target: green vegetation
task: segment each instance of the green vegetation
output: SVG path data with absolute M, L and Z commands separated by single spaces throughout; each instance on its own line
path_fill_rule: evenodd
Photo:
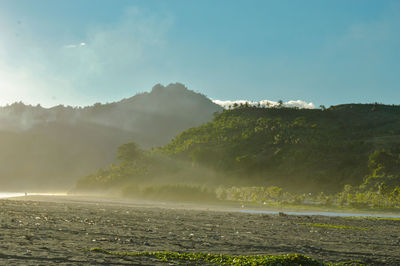
M 136 185 L 129 185 L 122 188 L 122 196 L 129 198 L 151 199 L 156 200 L 184 201 L 193 202 L 214 202 L 218 200 L 214 191 L 203 186 L 190 185 L 186 184 L 167 184 L 165 185 L 160 185 L 148 186 L 140 187 Z
M 358 261 L 351 261 L 335 263 L 324 263 L 300 254 L 276 255 L 225 255 L 221 254 L 199 253 L 172 252 L 166 251 L 144 252 L 113 252 L 98 248 L 93 248 L 88 251 L 103 253 L 109 255 L 117 256 L 148 257 L 155 258 L 162 262 L 184 264 L 184 263 L 199 264 L 232 265 L 288 265 L 292 266 L 299 265 L 316 265 L 314 266 L 331 265 L 341 266 L 348 265 L 357 266 L 366 265 Z
M 352 104 L 331 107 L 323 110 L 311 110 L 279 107 L 273 108 L 264 108 L 241 106 L 215 114 L 212 121 L 181 133 L 167 145 L 145 151 L 140 149 L 135 143 L 129 143 L 121 146 L 118 151 L 119 164 L 80 179 L 77 185 L 77 190 L 102 190 L 114 188 L 123 192 L 124 196 L 130 197 L 152 195 L 156 199 L 167 198 L 175 191 L 182 195 L 185 188 L 206 198 L 214 198 L 224 201 L 235 201 L 274 205 L 293 205 L 308 204 L 354 208 L 400 209 L 400 107 L 375 104 Z
M 119 252 L 112 252 L 97 248 L 92 248 L 90 252 L 98 252 L 118 256 L 152 257 L 157 259 L 162 262 L 195 263 L 204 263 L 220 265 L 312 265 L 319 266 L 324 264 L 301 254 L 296 254 L 272 256 L 258 255 L 228 255 L 204 253 L 183 253 L 165 251 L 149 252 L 135 252 L 131 253 Z
M 360 209 L 386 209 L 399 210 L 400 206 L 400 198 L 398 194 L 392 192 L 384 194 L 379 191 L 363 191 L 359 188 L 346 185 L 344 190 L 338 193 L 334 193 L 327 195 L 323 192 L 312 194 L 314 193 L 294 193 L 286 191 L 281 188 L 275 186 L 267 187 L 220 187 L 216 189 L 216 192 L 218 199 L 226 201 L 234 201 L 244 203 L 249 203 L 260 204 L 270 206 L 286 206 L 307 205 L 333 208 Z M 394 191 L 398 191 L 398 187 L 395 187 Z
M 369 217 L 365 216 L 367 217 L 344 217 L 342 218 L 348 219 L 363 220 L 363 219 L 372 220 L 385 220 L 396 221 L 400 221 L 400 218 L 390 217 Z
M 325 224 L 307 223 L 299 223 L 306 226 L 317 227 L 327 228 L 344 229 L 351 229 L 366 230 L 370 230 L 370 228 L 362 227 L 353 227 L 349 226 L 335 225 Z
M 338 192 L 347 184 L 360 185 L 369 173 L 368 163 L 370 156 L 376 150 L 393 150 L 393 155 L 398 156 L 400 144 L 398 136 L 400 132 L 400 107 L 395 107 L 380 105 L 353 105 L 334 106 L 324 111 L 286 108 L 260 108 L 244 106 L 218 114 L 213 121 L 196 128 L 190 129 L 182 133 L 166 146 L 160 148 L 161 152 L 177 159 L 188 160 L 194 164 L 208 167 L 228 176 L 224 183 L 252 185 L 276 185 L 283 188 L 295 191 L 302 189 L 306 192 Z M 392 184 L 399 184 L 399 179 L 394 174 Z M 386 160 L 388 164 L 399 163 L 394 160 Z M 382 170 L 395 170 L 390 167 Z M 387 159 L 382 156 L 377 159 Z
M 322 192 L 318 193 L 295 193 L 284 190 L 275 186 L 270 187 L 218 187 L 215 191 L 219 200 L 226 201 L 232 201 L 249 204 L 270 206 L 277 207 L 289 207 L 298 208 L 304 206 L 308 208 L 327 209 L 363 209 L 386 210 L 399 211 L 400 207 L 400 197 L 393 197 L 393 193 L 389 194 L 382 194 L 378 191 L 367 191 L 363 192 L 358 188 L 352 188 L 346 185 L 344 190 L 338 193 L 333 193 L 329 195 Z

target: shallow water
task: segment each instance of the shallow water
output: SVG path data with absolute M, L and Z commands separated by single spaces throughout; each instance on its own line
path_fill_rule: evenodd
M 239 210 L 232 210 L 235 212 L 247 213 L 260 214 L 278 214 L 279 212 L 283 212 L 289 215 L 296 215 L 305 216 L 310 215 L 314 216 L 317 215 L 328 216 L 351 217 L 367 217 L 400 218 L 400 215 L 385 214 L 373 213 L 366 213 L 344 212 L 334 212 L 324 211 L 316 212 L 318 211 L 311 212 L 303 211 L 305 212 L 287 211 L 279 211 L 257 210 L 250 210 L 243 209 Z M 26 193 L 22 192 L 0 192 L 0 198 L 24 197 Z M 26 196 L 67 196 L 67 193 L 32 193 L 28 192 Z
M 25 196 L 25 193 L 21 192 L 0 192 L 0 198 L 5 198 L 20 197 Z M 34 196 L 38 195 L 43 196 L 65 196 L 68 194 L 66 193 L 29 193 L 28 191 L 27 196 Z
M 400 218 L 400 215 L 394 215 L 376 214 L 360 213 L 340 212 L 323 212 L 325 211 L 319 212 L 300 212 L 288 211 L 284 211 L 285 214 L 292 215 L 304 215 L 302 216 L 309 215 L 315 215 L 330 216 L 351 217 L 374 217 L 395 218 Z M 277 214 L 280 212 L 278 211 L 273 211 L 253 210 L 238 210 L 238 212 L 248 213 L 269 214 Z
M 0 198 L 18 197 L 26 195 L 23 193 L 7 192 L 0 192 Z

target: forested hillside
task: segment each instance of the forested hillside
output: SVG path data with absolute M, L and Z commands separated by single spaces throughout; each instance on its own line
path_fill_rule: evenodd
M 167 145 L 146 152 L 140 150 L 133 144 L 120 147 L 120 164 L 86 177 L 79 181 L 78 188 L 88 188 L 96 184 L 98 188 L 113 185 L 139 184 L 153 180 L 164 183 L 175 182 L 179 175 L 179 180 L 197 184 L 210 184 L 248 186 L 278 186 L 291 191 L 308 192 L 339 192 L 346 184 L 357 186 L 368 183 L 371 189 L 377 189 L 382 183 L 389 184 L 393 187 L 400 185 L 399 173 L 393 169 L 399 169 L 400 139 L 400 107 L 375 104 L 348 104 L 313 110 L 278 107 L 274 108 L 262 108 L 242 106 L 216 114 L 212 121 L 195 128 L 188 129 L 180 134 Z
M 196 128 L 189 129 L 178 136 L 170 143 L 160 150 L 164 153 L 177 158 L 188 159 L 195 163 L 215 169 L 234 176 L 238 176 L 246 182 L 256 184 L 268 183 L 285 187 L 296 188 L 300 186 L 307 187 L 314 187 L 325 190 L 342 188 L 344 184 L 358 185 L 368 173 L 368 161 L 370 154 L 376 150 L 384 149 L 397 151 L 400 147 L 400 108 L 396 107 L 380 105 L 363 105 L 352 104 L 332 107 L 326 110 L 315 110 L 279 108 L 263 109 L 251 107 L 242 107 L 230 111 L 226 111 L 219 115 L 211 122 Z
M 138 143 L 143 149 L 166 144 L 176 135 L 182 131 L 209 121 L 213 118 L 213 113 L 223 109 L 203 95 L 189 90 L 182 84 L 177 83 L 166 86 L 157 85 L 149 92 L 142 93 L 121 101 L 105 104 L 98 103 L 87 107 L 74 107 L 57 106 L 49 109 L 38 106 L 33 106 L 17 103 L 0 108 L 0 185 L 3 190 L 48 189 L 68 189 L 74 184 L 77 178 L 88 174 L 102 167 L 106 167 L 115 160 L 117 147 L 124 143 L 133 141 Z

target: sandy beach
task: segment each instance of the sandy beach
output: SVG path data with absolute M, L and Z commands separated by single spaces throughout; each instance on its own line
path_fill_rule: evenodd
M 167 204 L 159 205 L 148 203 L 65 196 L 30 196 L 0 200 L 0 256 L 1 264 L 16 265 L 46 265 L 50 264 L 73 265 L 95 264 L 100 265 L 125 265 L 139 264 L 146 265 L 163 264 L 155 259 L 143 257 L 120 257 L 86 251 L 96 247 L 111 251 L 131 252 L 138 251 L 159 251 L 204 252 L 230 254 L 277 254 L 300 253 L 324 262 L 335 262 L 355 260 L 370 264 L 400 265 L 400 220 L 353 219 L 338 217 L 240 213 L 216 208 L 186 204 Z M 336 226 L 321 227 L 321 225 L 331 225 Z

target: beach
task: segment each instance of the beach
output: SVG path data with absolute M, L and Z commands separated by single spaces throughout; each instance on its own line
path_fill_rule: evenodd
M 369 264 L 400 265 L 400 219 L 368 219 L 311 215 L 300 215 L 245 213 L 206 206 L 186 204 L 165 204 L 114 200 L 68 196 L 28 196 L 8 199 L 0 199 L 0 256 L 1 264 L 20 265 L 44 265 L 48 264 L 77 265 L 91 264 L 102 265 L 127 265 L 138 264 L 147 265 L 164 264 L 155 258 L 141 257 L 118 256 L 89 251 L 90 249 L 99 248 L 109 251 L 127 252 L 150 251 L 203 252 L 242 255 L 258 254 L 270 255 L 300 253 L 323 262 L 359 261 Z

